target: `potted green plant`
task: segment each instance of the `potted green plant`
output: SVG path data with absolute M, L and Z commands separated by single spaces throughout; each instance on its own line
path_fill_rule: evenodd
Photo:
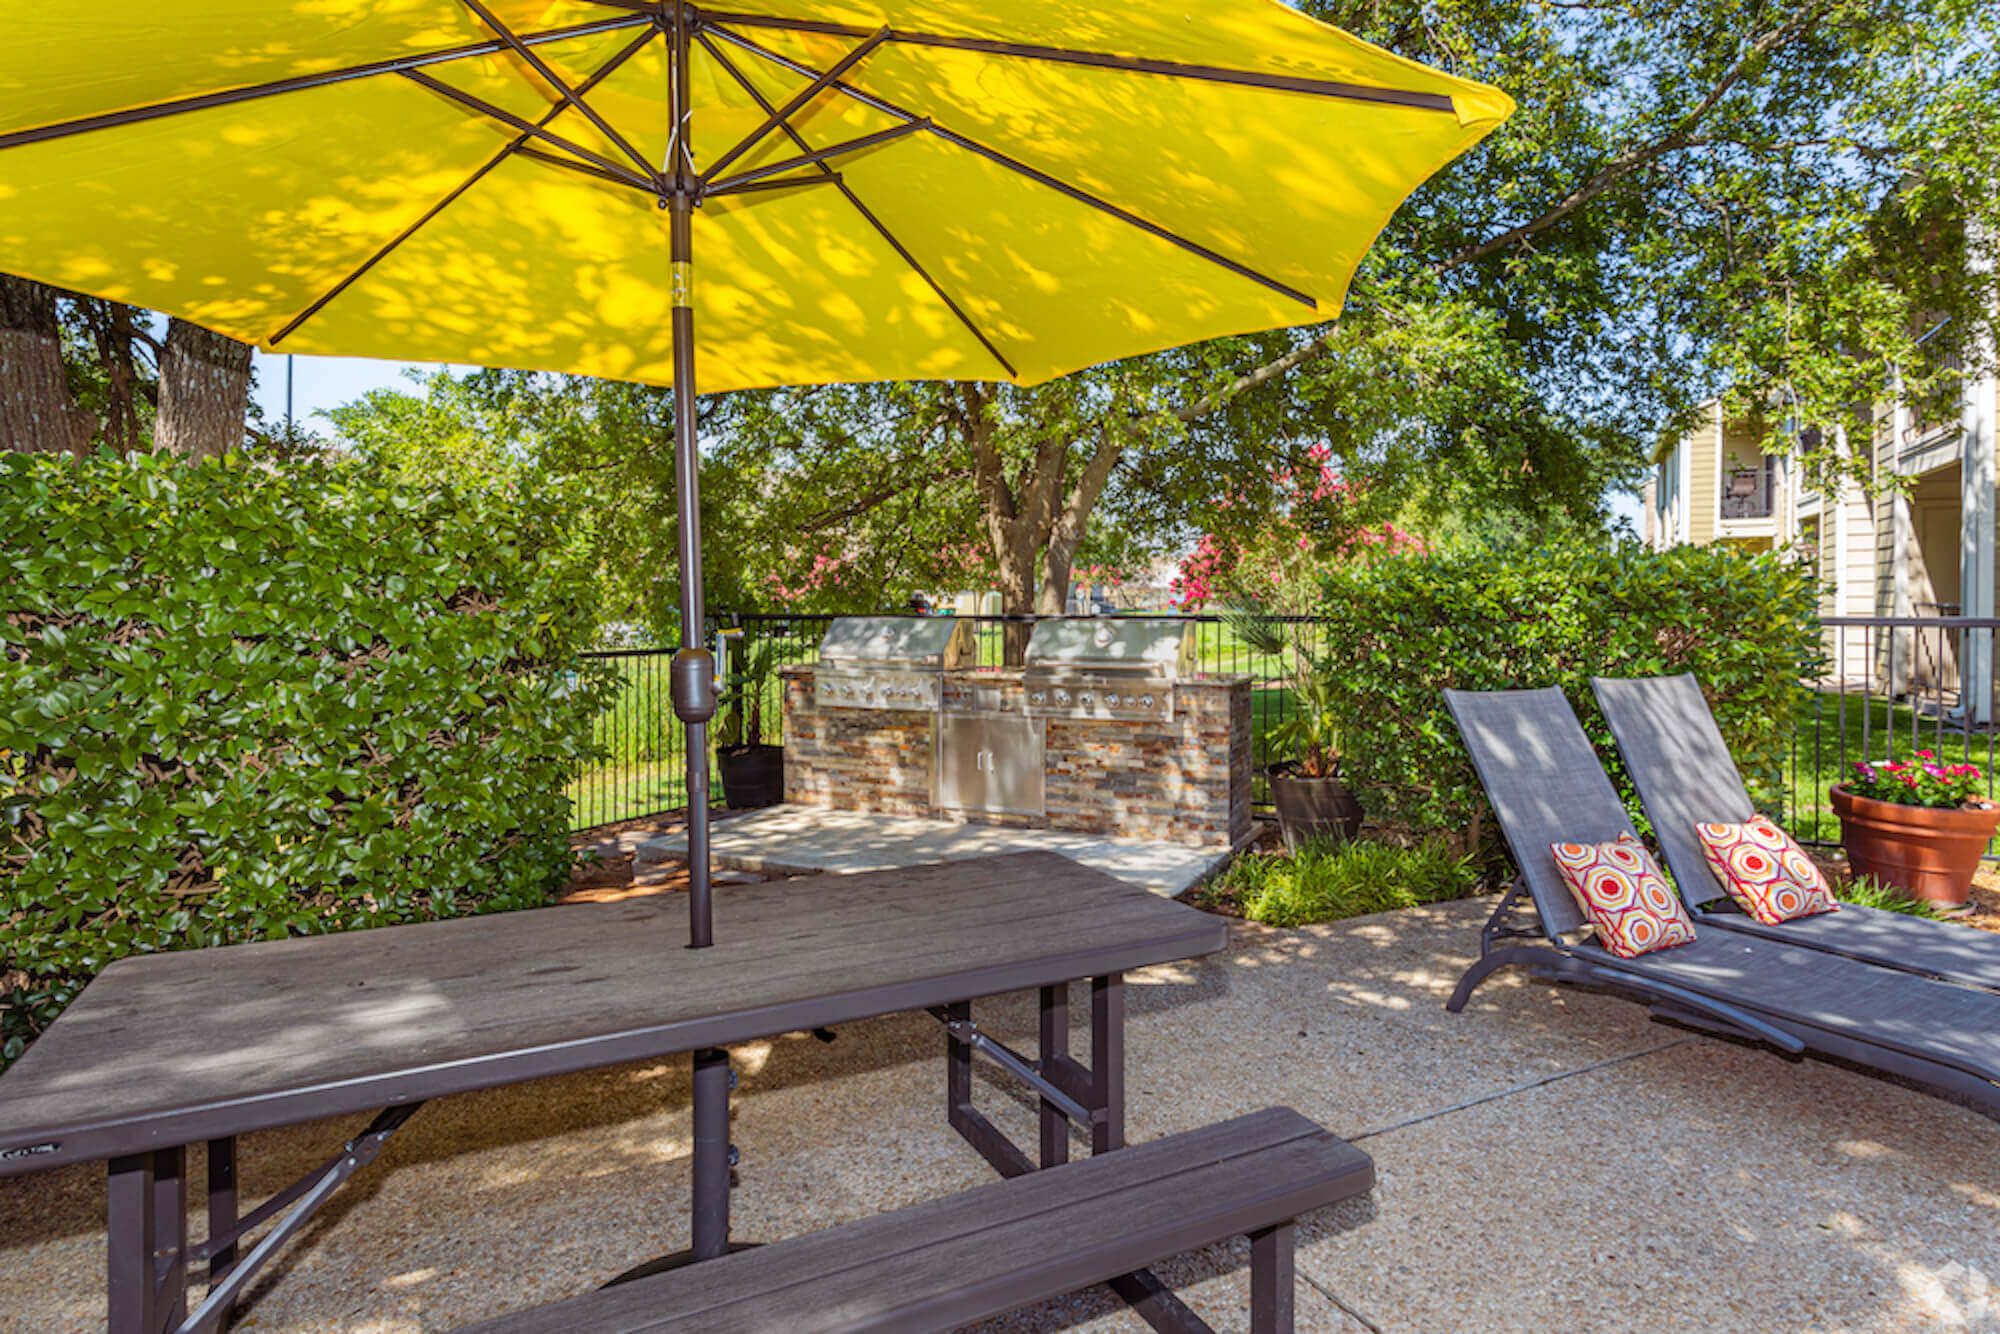
M 1289 708 L 1264 729 L 1265 754 L 1274 758 L 1264 769 L 1286 846 L 1295 853 L 1306 840 L 1343 842 L 1356 836 L 1364 820 L 1362 808 L 1343 780 L 1341 770 L 1341 730 L 1330 674 L 1295 642 L 1285 623 L 1254 606 L 1221 611 L 1223 622 L 1251 651 L 1282 663 L 1279 679 L 1289 696 Z
M 730 633 L 729 667 L 716 724 L 717 759 L 726 805 L 736 809 L 759 808 L 781 803 L 784 798 L 783 747 L 762 742 L 763 710 L 769 684 L 778 667 L 778 644 L 774 639 L 751 640 L 737 632 Z
M 1942 764 L 1932 751 L 1922 750 L 1910 762 L 1857 762 L 1848 781 L 1831 788 L 1832 806 L 1841 823 L 1843 841 L 1853 873 L 1897 887 L 1916 899 L 1951 908 L 1963 905 L 1983 853 L 2000 825 L 2000 807 L 1983 797 L 1983 774 L 1976 764 Z

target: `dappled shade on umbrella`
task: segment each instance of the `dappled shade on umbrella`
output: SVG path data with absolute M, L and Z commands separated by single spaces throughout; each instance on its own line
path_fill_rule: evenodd
M 1039 3 L 763 4 L 756 15 L 700 14 L 689 56 L 689 141 L 706 196 L 693 224 L 702 389 L 902 378 L 1043 380 L 1093 363 L 1209 337 L 1332 318 L 1359 257 L 1410 189 L 1505 118 L 1505 95 L 1406 62 L 1267 0 L 1225 0 L 1190 19 L 1168 9 Z M 0 269 L 182 315 L 266 348 L 555 370 L 667 383 L 672 373 L 667 216 L 658 203 L 673 134 L 670 36 L 652 4 L 354 0 L 251 4 L 229 0 L 167 9 L 124 2 L 93 11 L 88 42 L 56 6 L 11 4 L 0 140 Z M 864 45 L 837 80 L 739 153 L 729 150 Z

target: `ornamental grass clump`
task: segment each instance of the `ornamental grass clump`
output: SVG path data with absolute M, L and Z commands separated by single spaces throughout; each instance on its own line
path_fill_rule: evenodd
M 1854 773 L 1846 785 L 1854 795 L 1881 802 L 1938 809 L 1959 809 L 1983 800 L 1983 774 L 1979 766 L 1967 763 L 1947 764 L 1939 762 L 1933 750 L 1919 750 L 1911 762 L 1885 761 L 1860 761 L 1853 764 Z
M 1477 889 L 1477 876 L 1470 859 L 1454 855 L 1441 840 L 1432 839 L 1408 848 L 1375 841 L 1308 841 L 1293 855 L 1245 854 L 1229 867 L 1218 889 L 1237 898 L 1246 917 L 1270 926 L 1292 927 L 1411 907 L 1465 897 Z

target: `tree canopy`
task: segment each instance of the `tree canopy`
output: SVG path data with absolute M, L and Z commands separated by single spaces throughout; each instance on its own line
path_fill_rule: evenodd
M 1653 443 L 1715 394 L 1772 413 L 1815 442 L 1898 381 L 1911 396 L 1944 392 L 1990 348 L 1995 200 L 1996 12 L 1972 0 L 1392 0 L 1367 4 L 1311 0 L 1302 7 L 1401 54 L 1506 88 L 1521 104 L 1513 121 L 1414 195 L 1379 238 L 1337 323 L 1218 341 L 1103 366 L 1033 390 L 985 383 L 853 386 L 746 392 L 705 401 L 713 602 L 883 602 L 908 589 L 977 578 L 996 580 L 1012 610 L 1059 610 L 1078 562 L 1124 562 L 1255 521 L 1283 502 L 1282 479 L 1320 457 L 1388 513 L 1437 508 L 1477 517 L 1459 527 L 1601 526 L 1607 490 L 1635 487 Z M 541 376 L 491 375 L 486 384 L 531 426 L 541 465 L 599 479 L 609 560 L 623 556 L 657 608 L 671 548 L 666 393 Z

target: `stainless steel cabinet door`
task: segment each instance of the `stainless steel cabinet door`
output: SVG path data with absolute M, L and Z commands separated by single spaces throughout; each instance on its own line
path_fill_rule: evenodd
M 941 715 L 937 721 L 933 773 L 934 801 L 939 807 L 983 812 L 1040 815 L 1044 813 L 1044 725 L 1043 720 L 1004 715 Z

